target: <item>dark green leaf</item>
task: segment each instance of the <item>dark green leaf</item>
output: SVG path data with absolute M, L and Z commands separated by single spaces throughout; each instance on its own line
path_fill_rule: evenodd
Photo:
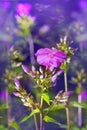
M 50 105 L 50 99 L 48 93 L 42 93 L 42 95 L 41 95 L 44 101 L 49 105 Z
M 14 121 L 13 121 L 10 126 L 16 130 L 20 130 L 20 128 L 18 124 Z
M 49 110 L 51 111 L 55 111 L 60 110 L 65 108 L 66 107 L 62 104 L 59 104 L 54 106 Z
M 45 122 L 50 122 L 54 123 L 63 128 L 66 128 L 66 126 L 58 122 L 56 122 L 58 121 L 48 116 L 45 116 L 44 119 Z
M 22 119 L 20 123 L 22 123 L 26 121 L 35 114 L 40 112 L 39 109 L 37 109 L 33 110 L 30 114 L 31 115 L 26 116 Z
M 75 90 L 77 94 L 80 94 L 82 92 L 82 88 L 78 87 L 76 87 L 76 90 Z
M 7 109 L 8 109 L 9 105 L 8 107 L 8 104 L 4 104 L 0 105 L 0 110 Z
M 87 103 L 83 103 L 73 102 L 72 101 L 71 106 L 75 107 L 79 107 L 87 109 Z

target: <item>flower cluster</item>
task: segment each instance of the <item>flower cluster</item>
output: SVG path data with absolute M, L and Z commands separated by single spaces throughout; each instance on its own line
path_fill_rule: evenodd
M 76 77 L 72 77 L 72 79 L 73 83 L 78 84 L 79 83 L 84 84 L 86 82 L 87 78 L 87 76 L 84 69 L 79 70 L 81 71 L 76 71 Z
M 16 87 L 16 92 L 13 93 L 14 95 L 20 98 L 24 105 L 25 106 L 31 108 L 35 107 L 34 106 L 33 97 L 32 98 L 31 94 L 27 94 L 27 92 L 22 88 L 18 79 L 16 77 L 14 80 Z
M 32 27 L 33 26 L 35 21 L 35 17 L 31 16 L 30 13 L 31 9 L 31 5 L 27 3 L 24 4 L 20 3 L 19 3 L 16 8 L 16 13 L 15 18 L 16 18 L 19 29 L 17 31 L 18 34 L 22 36 L 29 36 L 30 32 L 30 27 Z
M 38 70 L 33 66 L 32 67 L 31 71 L 27 66 L 23 65 L 22 66 L 22 67 L 25 73 L 26 73 L 31 77 L 33 78 L 37 85 L 37 87 L 40 87 L 44 89 L 44 90 L 51 87 L 54 83 L 55 85 L 55 82 L 57 78 L 57 76 L 58 76 L 64 71 L 60 70 L 57 72 L 55 70 L 53 71 L 49 71 L 51 70 L 44 69 L 40 66 Z
M 23 4 L 25 3 L 21 4 L 23 3 L 19 3 L 16 8 L 17 13 L 21 16 L 26 15 L 28 15 L 30 13 L 31 9 L 31 5 L 28 3 Z

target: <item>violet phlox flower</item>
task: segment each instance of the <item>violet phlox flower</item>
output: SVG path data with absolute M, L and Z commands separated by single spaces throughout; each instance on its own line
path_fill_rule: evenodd
M 63 52 L 56 49 L 43 48 L 45 49 L 40 49 L 36 52 L 35 56 L 37 57 L 37 62 L 41 65 L 46 66 L 47 69 L 53 70 L 55 68 L 60 67 L 60 66 L 62 63 L 66 58 L 66 54 Z
M 0 91 L 0 97 L 1 101 L 5 101 L 8 100 L 8 94 L 7 90 L 2 90 L 4 91 Z
M 28 15 L 30 13 L 31 9 L 31 5 L 28 3 L 19 3 L 16 8 L 17 13 L 22 16 L 24 15 Z
M 85 90 L 80 94 L 83 101 L 86 100 L 87 100 L 87 90 Z

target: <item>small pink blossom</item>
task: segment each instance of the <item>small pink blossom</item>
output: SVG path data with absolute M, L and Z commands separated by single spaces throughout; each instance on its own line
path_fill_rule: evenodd
M 58 76 L 62 73 L 63 73 L 63 70 L 59 70 L 56 74 L 52 76 L 52 81 L 54 84 Z
M 20 84 L 19 80 L 16 78 L 14 80 L 16 87 L 17 90 L 19 90 Z
M 25 73 L 29 73 L 30 71 L 28 67 L 24 65 L 22 65 L 22 69 L 23 69 Z
M 39 49 L 35 55 L 36 57 L 37 55 L 37 61 L 40 65 L 47 66 L 45 67 L 51 70 L 54 70 L 52 69 L 59 67 L 66 58 L 66 54 L 65 53 L 60 51 L 56 49 L 53 49 L 46 48 L 42 49 Z
M 13 92 L 13 95 L 17 96 L 18 98 L 20 94 L 17 92 Z
M 20 3 L 19 3 L 16 8 L 17 13 L 22 16 L 24 15 L 28 15 L 29 14 L 31 9 L 31 5 L 28 3 L 22 3 L 24 4 Z

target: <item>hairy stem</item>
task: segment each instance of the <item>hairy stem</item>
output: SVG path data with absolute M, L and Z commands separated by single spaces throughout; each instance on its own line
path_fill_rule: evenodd
M 67 122 L 67 130 L 70 130 L 70 112 L 68 102 L 67 103 L 66 110 Z M 65 86 L 65 91 L 67 94 L 68 90 L 67 77 L 67 74 L 68 73 L 64 72 L 64 76 Z
M 36 114 L 34 114 L 34 118 L 35 128 L 37 130 L 39 130 L 38 127 L 37 123 Z
M 32 35 L 30 34 L 28 39 L 29 45 L 30 57 L 31 66 L 32 64 L 33 66 L 35 62 L 34 55 L 34 45 Z
M 32 35 L 30 34 L 28 39 L 29 45 L 30 58 L 30 61 L 31 65 L 34 65 L 35 61 L 34 56 L 34 45 L 32 37 Z M 40 130 L 38 128 L 36 116 L 34 113 L 34 121 L 36 130 Z
M 82 108 L 80 107 L 78 107 L 78 126 L 81 127 L 82 125 Z M 78 103 L 81 103 L 82 101 L 81 94 L 79 94 L 78 97 Z M 79 82 L 78 87 L 81 88 L 81 84 Z
M 43 115 L 42 111 L 43 103 L 43 99 L 41 97 L 41 107 L 40 120 L 40 130 L 43 130 Z

